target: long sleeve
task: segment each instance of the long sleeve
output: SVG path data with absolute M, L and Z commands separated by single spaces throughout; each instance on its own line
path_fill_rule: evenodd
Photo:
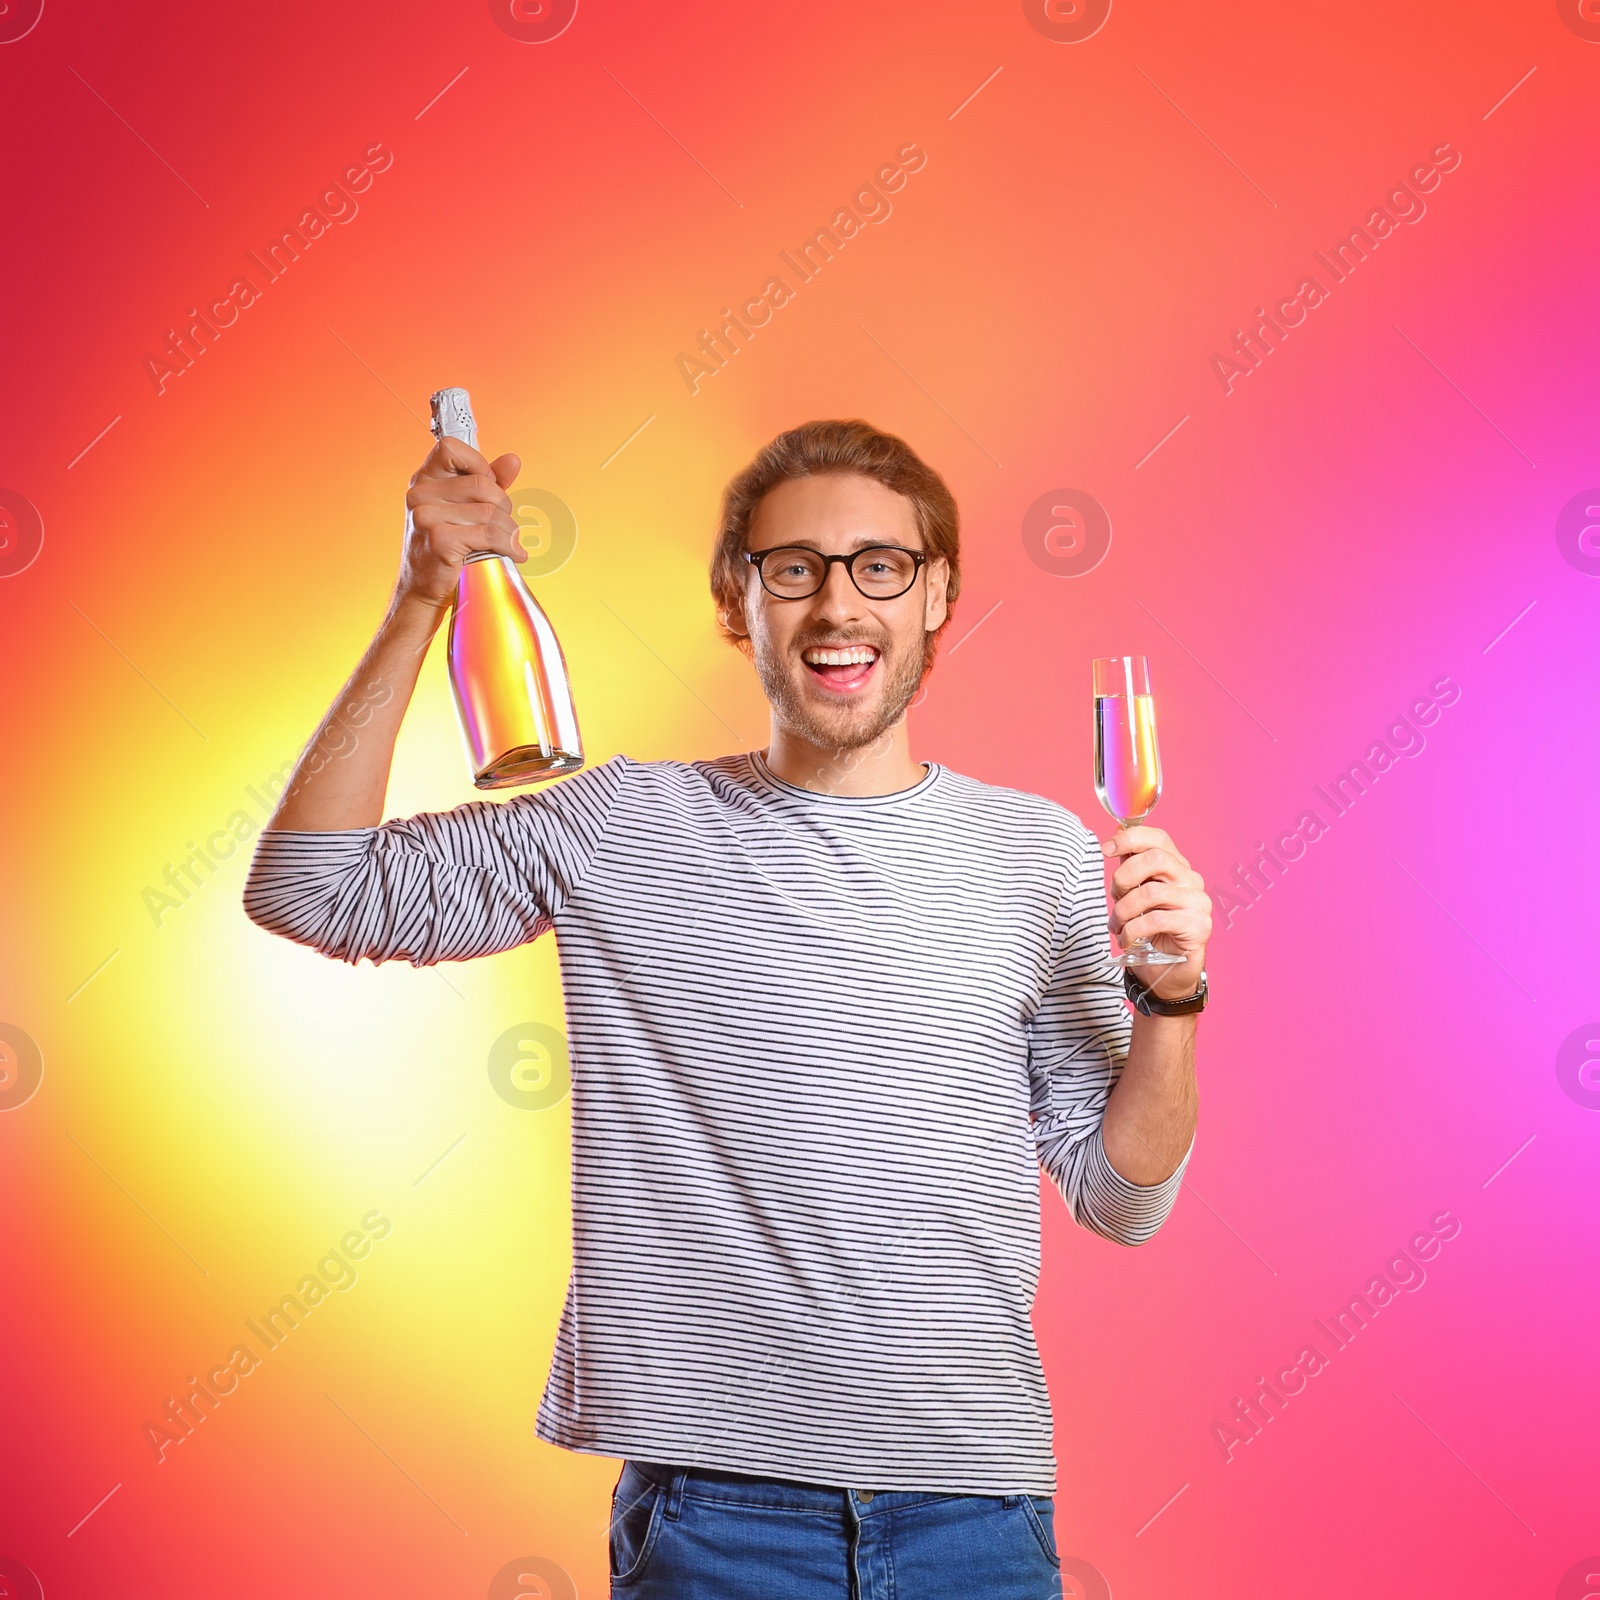
M 1064 895 L 1056 930 L 1054 971 L 1029 1028 L 1030 1105 L 1037 1156 L 1078 1224 L 1128 1247 L 1153 1238 L 1172 1210 L 1190 1154 L 1164 1182 L 1146 1187 L 1130 1182 L 1112 1167 L 1102 1140 L 1103 1117 L 1112 1092 L 1125 1066 L 1133 1020 L 1126 1008 L 1120 976 L 1106 943 L 1102 860 L 1092 835 L 1085 834 L 1079 870 Z
M 419 814 L 371 828 L 321 832 L 278 830 L 264 832 L 259 838 L 242 899 L 248 917 L 265 929 L 347 962 L 401 960 L 420 966 L 496 953 L 535 939 L 553 925 L 599 846 L 608 816 L 626 778 L 627 760 L 621 756 L 546 789 L 503 802 L 473 801 L 444 812 Z

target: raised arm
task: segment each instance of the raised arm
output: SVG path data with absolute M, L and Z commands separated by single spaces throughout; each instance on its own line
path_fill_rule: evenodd
M 487 954 L 528 941 L 549 928 L 594 853 L 627 769 L 620 759 L 551 788 L 502 803 L 482 801 L 380 824 L 396 738 L 432 635 L 449 608 L 464 556 L 484 549 L 525 561 L 505 489 L 516 477 L 519 461 L 508 454 L 491 463 L 464 443 L 445 438 L 410 481 L 402 563 L 387 613 L 369 648 L 310 742 L 257 846 L 244 893 L 244 910 L 258 926 L 344 961 L 401 959 L 420 965 Z
M 269 829 L 319 832 L 376 826 L 381 820 L 396 739 L 432 637 L 449 610 L 464 557 L 482 549 L 526 561 L 506 490 L 521 468 L 516 455 L 504 455 L 491 462 L 462 442 L 448 438 L 439 442 L 413 477 L 406 498 L 406 524 L 400 569 L 386 614 L 365 654 L 307 745 L 268 825 Z
M 1198 1094 L 1194 1067 L 1198 1015 L 1170 1016 L 1134 1016 L 1125 1072 L 1106 1111 L 1105 1145 L 1117 1169 L 1136 1182 L 1149 1185 L 1164 1179 L 1187 1159 L 1197 1124 Z M 1105 855 L 1120 858 L 1111 879 L 1111 927 L 1125 947 L 1143 936 L 1181 963 L 1135 974 L 1158 999 L 1178 1000 L 1196 993 L 1204 968 L 1206 946 L 1212 929 L 1211 904 L 1202 880 L 1163 830 L 1142 825 L 1118 830 L 1100 846 Z
M 540 791 L 503 802 L 472 801 L 444 812 L 424 813 L 369 828 L 318 831 L 268 830 L 258 840 L 243 898 L 246 912 L 261 928 L 347 962 L 403 960 L 419 966 L 495 953 L 532 940 L 551 928 L 599 848 L 610 812 L 626 780 L 627 762 L 621 756 Z
M 1075 1222 L 1116 1242 L 1131 1246 L 1146 1242 L 1161 1228 L 1175 1203 L 1192 1144 L 1194 1122 L 1173 1116 L 1168 1147 L 1151 1151 L 1139 1136 L 1144 1130 L 1129 1111 L 1155 1097 L 1153 1080 L 1162 1076 L 1125 1003 L 1120 973 L 1106 948 L 1100 848 L 1092 836 L 1084 834 L 1075 882 L 1065 899 L 1056 933 L 1057 967 L 1030 1026 L 1029 1068 L 1035 1145 L 1040 1163 L 1062 1195 Z M 1137 1018 L 1138 1023 L 1186 1020 Z

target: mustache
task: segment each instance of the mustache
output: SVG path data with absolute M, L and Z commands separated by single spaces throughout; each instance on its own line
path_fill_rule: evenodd
M 890 648 L 887 636 L 860 632 L 844 635 L 833 632 L 816 631 L 798 636 L 791 647 L 798 653 L 813 647 L 844 647 L 857 644 L 871 645 L 879 651 L 880 655 L 888 656 Z

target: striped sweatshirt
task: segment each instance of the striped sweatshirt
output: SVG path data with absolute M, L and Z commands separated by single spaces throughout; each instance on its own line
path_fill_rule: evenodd
M 1158 1186 L 1132 1185 L 1111 1167 L 1100 1136 L 1104 1111 L 1125 1060 L 1132 1025 L 1107 940 L 1103 858 L 1092 832 L 1058 804 L 931 765 L 913 788 L 870 798 L 814 793 L 780 781 L 756 752 L 691 763 L 614 759 L 536 792 L 352 830 L 261 834 L 244 896 L 256 924 L 341 960 L 428 964 L 489 954 L 556 932 L 571 1068 L 573 1266 L 535 1431 L 546 1441 L 578 1451 L 861 1488 L 991 1494 L 1055 1492 L 1050 1403 L 1030 1319 L 1040 1266 L 1040 1167 L 1080 1225 L 1128 1246 L 1150 1239 L 1171 1211 L 1186 1163 Z

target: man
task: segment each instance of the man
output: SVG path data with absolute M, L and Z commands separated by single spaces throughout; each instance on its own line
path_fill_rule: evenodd
M 536 1431 L 554 1444 L 624 1459 L 610 1523 L 612 1590 L 644 1600 L 1059 1597 L 1050 1406 L 1029 1318 L 1039 1271 L 1039 1164 L 1081 1224 L 1128 1246 L 1150 1238 L 1173 1206 L 1197 1120 L 1193 1049 L 1210 917 L 1202 883 L 1162 830 L 1133 826 L 1101 844 L 1055 803 L 912 760 L 905 720 L 959 588 L 958 514 L 947 487 L 902 441 L 859 422 L 819 422 L 780 435 L 728 486 L 711 579 L 721 627 L 751 658 L 772 708 L 765 750 L 694 763 L 612 760 L 538 792 L 380 824 L 395 735 L 465 554 L 486 549 L 524 560 L 506 492 L 520 465 L 443 439 L 411 483 L 402 567 L 387 615 L 259 842 L 245 901 L 256 923 L 346 961 L 467 959 L 557 932 L 572 1063 L 574 1267 Z M 1102 866 L 1114 854 L 1112 929 L 1125 944 L 1146 935 L 1183 960 L 1159 973 L 1132 1017 L 1107 942 Z M 338 715 L 347 699 L 376 707 L 351 749 Z

